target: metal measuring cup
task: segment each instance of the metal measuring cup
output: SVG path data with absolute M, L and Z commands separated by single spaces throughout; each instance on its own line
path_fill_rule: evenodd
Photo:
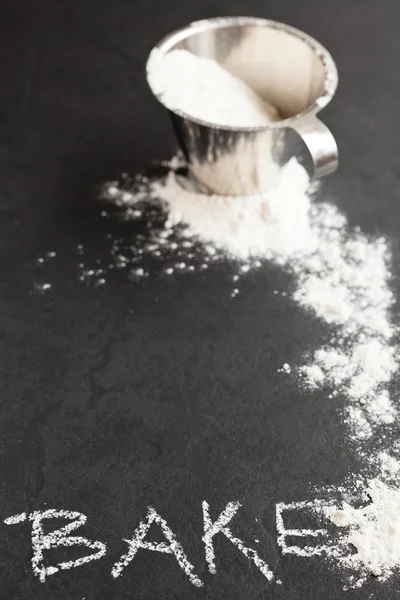
M 175 49 L 185 49 L 198 56 L 214 60 L 225 69 L 248 84 L 253 90 L 276 107 L 282 116 L 282 120 L 260 127 L 230 127 L 211 124 L 183 113 L 172 106 L 168 106 L 174 129 L 187 161 L 191 176 L 209 192 L 225 195 L 250 195 L 263 193 L 278 184 L 284 165 L 294 156 L 305 165 L 312 179 L 323 177 L 335 171 L 338 165 L 338 149 L 334 138 L 329 130 L 317 117 L 318 112 L 329 103 L 336 91 L 338 80 L 336 66 L 329 52 L 318 42 L 306 34 L 288 25 L 264 19 L 245 17 L 230 17 L 197 21 L 168 35 L 151 52 L 147 65 L 148 80 L 151 87 L 149 74 L 165 54 Z

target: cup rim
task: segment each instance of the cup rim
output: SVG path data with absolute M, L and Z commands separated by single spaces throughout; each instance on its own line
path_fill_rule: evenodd
M 163 106 L 173 113 L 187 120 L 212 129 L 232 131 L 262 131 L 270 129 L 282 129 L 307 116 L 316 114 L 330 102 L 336 91 L 339 79 L 336 65 L 329 51 L 319 42 L 311 36 L 302 31 L 288 24 L 264 18 L 239 16 L 231 17 L 217 17 L 195 21 L 168 34 L 158 42 L 150 52 L 146 66 L 147 82 L 153 94 Z M 166 105 L 157 92 L 152 87 L 149 75 L 155 64 L 160 60 L 180 41 L 190 36 L 208 29 L 217 29 L 225 27 L 241 26 L 239 25 L 252 25 L 271 28 L 288 33 L 306 43 L 321 61 L 324 69 L 324 85 L 323 90 L 319 97 L 304 110 L 285 119 L 262 126 L 251 127 L 219 125 L 192 116 L 178 109 Z

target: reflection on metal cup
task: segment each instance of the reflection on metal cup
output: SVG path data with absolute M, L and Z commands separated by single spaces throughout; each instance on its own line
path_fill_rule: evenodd
M 310 36 L 288 25 L 268 20 L 246 17 L 229 17 L 199 21 L 168 35 L 151 52 L 147 65 L 148 74 L 168 52 L 177 49 L 185 49 L 197 56 L 215 60 L 221 67 L 242 80 L 262 98 L 266 99 L 279 110 L 282 120 L 260 127 L 232 127 L 215 125 L 190 116 L 171 106 L 165 106 L 169 111 L 177 138 L 187 160 L 190 173 L 200 184 L 211 192 L 223 195 L 252 195 L 266 192 L 278 183 L 284 164 L 295 156 L 304 164 L 312 178 L 319 178 L 334 172 L 338 165 L 338 152 L 335 140 L 330 131 L 317 117 L 318 112 L 329 103 L 336 91 L 338 79 L 335 63 L 326 49 Z

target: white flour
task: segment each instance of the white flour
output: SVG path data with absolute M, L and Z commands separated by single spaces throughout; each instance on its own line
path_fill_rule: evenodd
M 329 519 L 336 525 L 347 530 L 342 540 L 344 544 L 352 544 L 358 552 L 354 554 L 345 556 L 339 560 L 349 568 L 358 571 L 358 575 L 354 577 L 354 586 L 359 587 L 366 582 L 369 573 L 386 580 L 400 565 L 400 490 L 391 487 L 375 479 L 370 481 L 368 487 L 365 491 L 368 504 L 360 508 L 354 508 L 344 502 L 341 508 L 329 508 L 325 511 Z
M 310 200 L 306 193 L 309 181 L 306 171 L 293 159 L 284 167 L 281 183 L 277 188 L 266 194 L 252 197 L 232 197 L 201 194 L 184 188 L 175 173 L 171 170 L 165 182 L 155 182 L 152 187 L 153 194 L 163 202 L 168 215 L 167 226 L 187 224 L 191 236 L 198 237 L 202 242 L 209 243 L 237 259 L 247 259 L 251 257 L 265 257 L 275 253 L 287 256 L 306 245 L 310 234 L 310 227 L 308 215 Z
M 82 244 L 76 248 L 79 264 L 78 278 L 83 282 L 103 286 L 113 272 L 127 272 L 130 279 L 141 282 L 158 269 L 167 277 L 205 270 L 215 262 L 230 257 L 232 266 L 231 294 L 234 299 L 241 291 L 241 281 L 253 269 L 261 268 L 267 259 L 292 273 L 295 285 L 292 300 L 327 324 L 331 331 L 330 341 L 313 353 L 304 364 L 283 364 L 279 370 L 285 377 L 296 377 L 311 393 L 317 388 L 323 389 L 337 406 L 357 455 L 376 478 L 366 488 L 366 495 L 373 499 L 363 511 L 347 505 L 330 506 L 328 516 L 337 527 L 342 548 L 354 546 L 357 553 L 344 558 L 331 552 L 327 557 L 350 571 L 347 586 L 359 586 L 367 582 L 369 574 L 378 574 L 381 579 L 388 578 L 400 564 L 400 553 L 397 546 L 400 509 L 400 492 L 396 487 L 400 466 L 400 449 L 391 442 L 390 431 L 399 417 L 398 401 L 392 398 L 389 385 L 398 366 L 395 341 L 396 329 L 389 318 L 394 301 L 390 286 L 390 253 L 385 239 L 371 239 L 356 230 L 350 231 L 344 216 L 331 204 L 311 202 L 307 191 L 308 179 L 302 167 L 293 160 L 286 166 L 280 186 L 266 195 L 250 198 L 206 196 L 183 187 L 176 171 L 182 164 L 176 159 L 165 180 L 139 177 L 132 183 L 125 179 L 122 186 L 116 183 L 106 185 L 102 195 L 122 210 L 122 219 L 145 223 L 145 233 L 138 234 L 134 243 L 126 244 L 123 238 L 107 237 L 109 244 L 108 264 L 98 259 L 90 264 Z M 348 490 L 359 493 L 365 476 L 356 483 L 352 482 Z M 45 254 L 39 268 L 44 268 L 50 259 Z M 332 494 L 342 493 L 342 488 L 332 489 Z M 104 219 L 110 215 L 105 209 Z
M 326 555 L 351 571 L 347 585 L 358 586 L 368 581 L 368 573 L 379 573 L 382 579 L 389 577 L 400 563 L 397 548 L 388 532 L 391 525 L 397 533 L 397 516 L 400 512 L 400 493 L 385 482 L 395 485 L 400 469 L 400 448 L 384 443 L 386 432 L 399 417 L 398 405 L 391 397 L 388 386 L 397 368 L 396 348 L 392 338 L 396 332 L 389 318 L 393 302 L 389 272 L 390 254 L 384 239 L 371 240 L 358 231 L 349 232 L 345 218 L 333 205 L 311 202 L 307 191 L 308 179 L 302 167 L 293 160 L 286 166 L 280 187 L 266 195 L 246 199 L 202 195 L 182 187 L 176 171 L 182 164 L 175 159 L 166 180 L 150 181 L 141 176 L 131 183 L 125 178 L 123 188 L 116 183 L 105 185 L 103 196 L 122 209 L 122 219 L 147 223 L 146 234 L 139 234 L 135 244 L 126 244 L 124 239 L 106 235 L 109 246 L 108 263 L 96 258 L 90 265 L 83 245 L 77 245 L 78 280 L 102 287 L 113 272 L 127 272 L 130 279 L 140 281 L 149 277 L 156 268 L 168 277 L 207 269 L 213 262 L 230 257 L 234 266 L 231 294 L 234 299 L 240 292 L 241 281 L 252 269 L 261 268 L 265 260 L 272 261 L 293 273 L 295 286 L 292 296 L 294 301 L 331 326 L 331 341 L 319 349 L 302 365 L 284 363 L 279 371 L 286 376 L 296 377 L 311 390 L 322 387 L 338 406 L 357 454 L 377 477 L 366 491 L 373 499 L 365 513 L 348 505 L 331 506 L 328 515 L 341 533 L 340 545 L 345 548 L 352 544 L 358 553 L 342 558 L 332 552 Z M 41 269 L 54 260 L 54 253 L 47 253 L 37 260 Z M 106 219 L 110 215 L 106 209 L 102 214 Z M 355 488 L 360 491 L 361 479 Z
M 400 464 L 398 460 L 391 456 L 386 452 L 380 452 L 377 458 L 380 463 L 380 469 L 382 475 L 392 481 L 397 475 L 400 469 Z
M 346 396 L 351 402 L 344 409 L 344 417 L 355 440 L 370 437 L 376 429 L 395 420 L 396 412 L 386 387 L 397 368 L 396 350 L 391 340 L 394 333 L 389 314 L 393 303 L 388 265 L 390 258 L 386 242 L 382 238 L 372 241 L 358 231 L 348 232 L 345 217 L 330 204 L 312 204 L 307 193 L 308 179 L 304 169 L 293 159 L 285 167 L 280 186 L 267 194 L 249 198 L 204 195 L 183 187 L 175 171 L 171 169 L 165 181 L 157 180 L 149 184 L 147 192 L 160 201 L 167 216 L 163 230 L 159 231 L 147 251 L 164 254 L 162 246 L 193 249 L 197 241 L 202 242 L 206 258 L 214 260 L 226 254 L 241 262 L 232 293 L 235 297 L 240 291 L 236 281 L 252 267 L 261 266 L 261 261 L 267 259 L 283 266 L 294 274 L 297 282 L 292 298 L 299 304 L 333 326 L 332 343 L 316 351 L 308 364 L 294 368 L 310 387 L 331 387 L 334 395 Z M 113 201 L 128 206 L 132 214 L 136 214 L 139 196 L 117 191 L 112 187 Z M 192 266 L 193 252 L 187 252 L 189 260 L 181 260 L 168 268 L 168 274 Z M 172 243 L 167 241 L 174 234 L 177 239 Z
M 267 195 L 249 199 L 204 196 L 182 188 L 175 173 L 171 171 L 165 183 L 157 181 L 152 186 L 153 194 L 160 198 L 168 215 L 167 227 L 178 228 L 184 224 L 186 239 L 199 239 L 209 248 L 214 248 L 242 261 L 245 273 L 257 258 L 259 265 L 266 258 L 290 270 L 295 276 L 296 286 L 292 299 L 333 327 L 331 343 L 317 350 L 308 363 L 298 366 L 285 363 L 280 371 L 290 376 L 297 372 L 310 388 L 324 387 L 338 405 L 358 454 L 370 459 L 370 441 L 376 433 L 382 438 L 382 432 L 398 418 L 398 409 L 390 395 L 388 386 L 397 368 L 396 347 L 392 340 L 395 332 L 390 320 L 393 297 L 390 287 L 390 253 L 383 238 L 371 240 L 358 231 L 349 232 L 345 217 L 333 206 L 325 204 L 311 204 L 306 193 L 307 179 L 302 168 L 293 160 L 286 167 L 280 187 Z M 388 577 L 400 560 L 388 531 L 391 523 L 397 532 L 396 514 L 400 514 L 400 493 L 377 480 L 370 484 L 374 500 L 365 514 L 349 508 L 354 524 L 342 537 L 341 544 L 356 546 L 357 554 L 338 562 L 360 572 L 349 581 L 355 587 L 366 582 L 368 572 Z M 396 474 L 400 463 L 388 453 L 380 452 L 381 465 L 377 475 Z M 331 518 L 337 526 L 342 526 L 337 518 Z M 235 287 L 231 295 L 236 296 L 240 289 Z M 381 558 L 377 563 L 377 551 Z
M 166 106 L 172 110 L 178 110 L 190 116 L 216 125 L 236 127 L 252 127 L 263 126 L 273 121 L 279 120 L 280 116 L 276 108 L 258 96 L 250 87 L 221 67 L 214 60 L 198 57 L 185 50 L 174 50 L 162 56 L 156 48 L 152 54 L 149 64 L 148 78 L 154 92 Z

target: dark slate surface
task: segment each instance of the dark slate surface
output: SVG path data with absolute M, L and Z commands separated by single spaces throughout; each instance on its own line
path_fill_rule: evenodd
M 218 600 L 377 598 L 381 600 L 399 597 L 396 581 L 382 587 L 372 581 L 364 590 L 344 593 L 340 576 L 319 559 L 282 558 L 276 544 L 275 502 L 308 499 L 312 485 L 340 484 L 358 461 L 346 444 L 336 408 L 323 392 L 305 393 L 276 369 L 320 345 L 327 331 L 289 299 L 272 294 L 274 289 L 290 289 L 290 278 L 278 269 L 266 267 L 246 279 L 235 301 L 229 295 L 229 265 L 218 265 L 206 273 L 164 278 L 155 273 L 143 283 L 134 284 L 121 275 L 110 277 L 103 289 L 82 285 L 76 278 L 76 244 L 84 244 L 89 257 L 103 256 L 105 232 L 131 237 L 130 226 L 100 219 L 95 188 L 125 170 L 132 174 L 155 158 L 167 158 L 175 148 L 168 120 L 151 97 L 143 74 L 148 51 L 165 33 L 194 19 L 231 14 L 257 15 L 285 21 L 312 34 L 330 49 L 338 64 L 341 80 L 336 98 L 324 112 L 324 119 L 336 134 L 341 152 L 341 171 L 325 185 L 325 191 L 347 214 L 351 223 L 371 232 L 386 232 L 396 239 L 400 221 L 398 206 L 400 167 L 398 122 L 400 89 L 400 7 L 395 0 L 314 1 L 202 0 L 187 3 L 153 0 L 142 3 L 122 0 L 41 1 L 3 0 L 0 9 L 0 229 L 1 233 L 0 360 L 0 520 L 20 512 L 54 508 L 80 511 L 88 517 L 87 525 L 75 534 L 107 543 L 107 557 L 89 565 L 53 575 L 43 584 L 31 572 L 30 524 L 0 525 L 0 597 L 9 600 L 203 599 Z M 172 557 L 142 550 L 117 581 L 110 576 L 111 567 L 128 548 L 123 539 L 130 537 L 151 504 L 175 532 L 205 587 L 193 587 Z M 282 587 L 270 582 L 222 536 L 215 538 L 217 575 L 208 575 L 203 551 L 201 502 L 206 499 L 215 518 L 229 501 L 240 500 L 242 507 L 232 522 L 232 531 L 263 557 L 283 581 Z M 35 258 L 48 249 L 58 253 L 47 274 L 54 287 L 46 296 L 32 292 L 39 277 Z M 79 555 L 79 551 L 45 551 L 47 566 Z M 154 529 L 150 539 L 162 540 Z

